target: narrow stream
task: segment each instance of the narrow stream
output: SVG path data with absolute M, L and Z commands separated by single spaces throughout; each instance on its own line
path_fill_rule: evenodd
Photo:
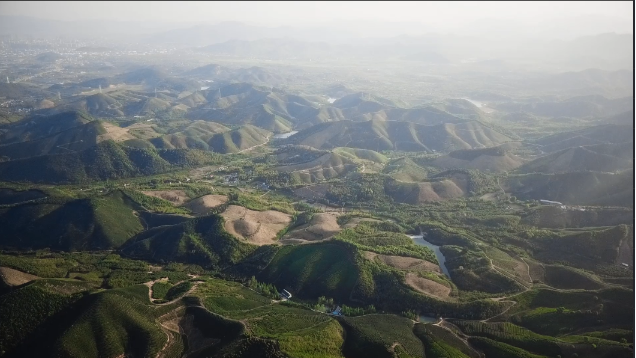
M 433 250 L 441 268 L 443 273 L 449 278 L 451 278 L 450 274 L 445 264 L 446 259 L 444 255 L 440 252 L 439 246 L 432 244 L 425 240 L 424 239 L 425 233 L 418 235 L 407 235 L 413 239 L 414 243 L 418 245 L 427 247 Z

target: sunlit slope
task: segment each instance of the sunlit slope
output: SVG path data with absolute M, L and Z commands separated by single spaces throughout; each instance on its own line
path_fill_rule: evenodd
M 633 142 L 616 144 L 599 144 L 595 145 L 574 147 L 556 152 L 534 160 L 526 164 L 519 168 L 519 172 L 524 173 L 540 172 L 541 173 L 558 173 L 584 171 L 613 172 L 632 168 L 634 155 L 633 146 Z
M 525 200 L 530 199 L 538 200 L 543 199 L 562 202 L 566 204 L 583 205 L 600 205 L 633 207 L 633 196 L 634 192 L 633 181 L 633 170 L 630 169 L 616 174 L 592 172 L 573 172 L 558 174 L 532 174 L 509 176 L 505 181 L 505 188 L 514 195 Z
M 206 98 L 207 103 L 198 106 L 190 110 L 188 117 L 194 119 L 211 119 L 225 124 L 236 125 L 251 124 L 276 133 L 286 132 L 294 128 L 305 128 L 318 123 L 344 119 L 343 115 L 335 108 L 322 108 L 302 97 L 285 93 L 281 90 L 255 86 L 247 83 L 237 83 L 214 90 L 202 91 L 202 95 Z M 199 98 L 200 103 L 204 102 Z
M 523 163 L 522 159 L 515 155 L 504 145 L 502 146 L 479 149 L 457 150 L 436 159 L 430 164 L 439 168 L 456 169 L 475 169 L 483 171 L 496 172 L 510 171 L 515 169 Z
M 0 163 L 0 179 L 11 181 L 23 181 L 56 183 L 67 182 L 80 182 L 88 180 L 101 180 L 123 178 L 161 173 L 178 168 L 214 162 L 213 154 L 194 150 L 174 149 L 161 150 L 138 148 L 123 146 L 111 141 L 104 141 L 96 145 L 82 151 L 61 154 L 40 156 Z
M 364 122 L 356 122 L 344 121 L 321 124 L 300 132 L 290 138 L 290 142 L 322 149 L 330 149 L 336 147 L 348 147 L 366 149 L 378 151 L 385 150 L 422 151 L 430 152 L 435 151 L 448 151 L 460 149 L 469 149 L 495 146 L 511 140 L 508 136 L 489 128 L 478 122 L 450 123 L 435 125 L 420 125 L 408 122 L 372 120 Z
M 36 204 L 28 203 L 0 210 L 0 222 L 5 233 L 0 245 L 6 248 L 33 249 L 49 248 L 60 250 L 93 250 L 117 248 L 130 238 L 144 229 L 141 219 L 136 215 L 134 210 L 139 208 L 120 191 L 115 191 L 106 195 L 85 199 L 68 200 L 64 202 L 54 201 Z
M 265 130 L 251 125 L 245 125 L 233 130 L 219 124 L 202 122 L 196 122 L 197 126 L 190 126 L 182 131 L 151 139 L 150 142 L 157 148 L 184 148 L 205 150 L 212 151 L 219 153 L 234 153 L 256 147 L 264 144 L 268 142 L 271 132 Z

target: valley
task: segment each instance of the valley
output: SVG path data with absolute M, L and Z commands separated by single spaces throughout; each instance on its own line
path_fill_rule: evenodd
M 624 67 L 634 35 L 606 34 L 560 42 L 562 46 L 588 46 L 596 57 L 554 55 L 543 62 L 541 56 L 478 50 L 494 44 L 436 34 L 359 41 L 355 46 L 280 38 L 235 39 L 193 47 L 182 44 L 210 36 L 181 29 L 146 37 L 142 45 L 120 44 L 99 51 L 60 39 L 55 51 L 34 50 L 45 45 L 8 39 L 0 45 L 7 62 L 0 66 L 0 77 L 9 81 L 0 85 L 0 357 L 302 357 L 456 357 L 632 357 L 634 353 L 634 175 L 633 70 Z M 606 47 L 617 42 L 624 51 L 613 56 Z M 161 43 L 162 35 L 179 41 Z

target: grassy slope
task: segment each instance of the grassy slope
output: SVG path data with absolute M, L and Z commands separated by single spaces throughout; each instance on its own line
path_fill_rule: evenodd
M 348 300 L 358 278 L 359 270 L 356 266 L 354 259 L 354 251 L 346 245 L 335 243 L 323 243 L 311 245 L 291 246 L 282 248 L 276 255 L 264 271 L 259 274 L 258 279 L 273 283 L 278 287 L 287 289 L 295 295 L 302 297 L 317 297 L 321 295 L 325 295 L 341 301 Z
M 115 191 L 106 195 L 85 199 L 72 200 L 60 203 L 25 204 L 10 208 L 0 214 L 0 220 L 8 236 L 0 244 L 6 247 L 33 248 L 42 248 L 47 247 L 55 249 L 72 250 L 99 249 L 110 249 L 118 247 L 131 237 L 142 231 L 143 227 L 138 217 L 133 214 L 135 205 L 119 191 Z
M 174 262 L 193 263 L 208 267 L 222 267 L 239 262 L 243 258 L 256 249 L 254 246 L 240 242 L 225 232 L 223 225 L 224 221 L 220 216 L 215 215 L 190 220 L 181 224 L 160 227 L 143 232 L 125 244 L 122 248 L 122 253 L 127 256 L 162 262 Z

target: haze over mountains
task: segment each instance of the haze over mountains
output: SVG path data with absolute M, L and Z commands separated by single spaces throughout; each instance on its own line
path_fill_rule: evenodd
M 579 30 L 567 34 L 562 28 L 573 29 L 572 25 L 565 25 L 562 19 L 555 19 L 541 27 L 542 31 L 526 32 L 525 28 L 537 28 L 536 24 L 524 27 L 516 23 L 511 24 L 500 19 L 442 30 L 414 33 L 408 31 L 408 24 L 391 29 L 391 24 L 372 26 L 368 23 L 363 24 L 369 31 L 357 32 L 356 27 L 339 24 L 304 26 L 263 26 L 230 21 L 190 26 L 185 23 L 153 23 L 94 21 L 68 21 L 42 20 L 33 18 L 4 16 L 0 30 L 0 34 L 13 35 L 59 36 L 110 37 L 119 42 L 136 42 L 144 45 L 197 48 L 201 51 L 215 55 L 253 57 L 264 59 L 304 59 L 403 58 L 430 64 L 453 62 L 502 60 L 512 65 L 530 66 L 538 60 L 560 67 L 580 70 L 592 68 L 611 70 L 630 69 L 633 61 L 633 30 L 619 19 L 598 16 L 593 23 L 598 24 L 597 28 L 582 25 L 589 21 L 589 16 L 569 19 Z
M 27 357 L 389 358 L 568 357 L 628 358 L 634 355 L 634 167 L 633 16 L 625 10 L 633 4 L 606 2 L 483 2 L 249 3 L 216 2 L 30 3 L 0 3 L 0 348 L 0 358 Z

